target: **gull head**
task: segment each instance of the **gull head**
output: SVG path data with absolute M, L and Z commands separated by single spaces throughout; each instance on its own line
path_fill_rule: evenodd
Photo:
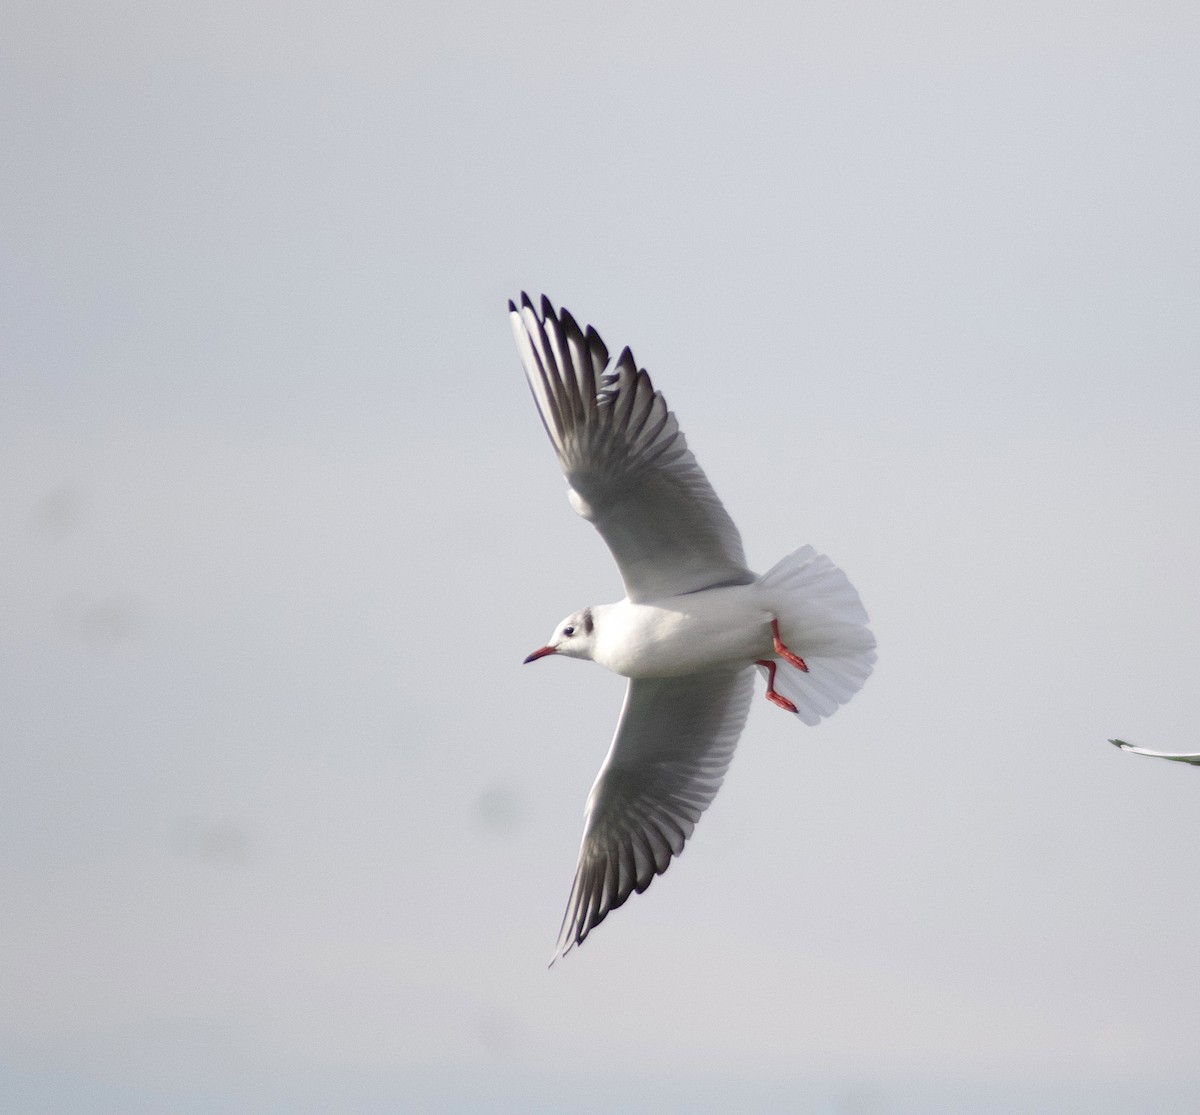
M 588 608 L 569 616 L 558 625 L 550 641 L 527 656 L 524 660 L 526 664 L 548 655 L 555 654 L 584 659 L 591 659 L 593 655 L 595 624 L 592 609 Z

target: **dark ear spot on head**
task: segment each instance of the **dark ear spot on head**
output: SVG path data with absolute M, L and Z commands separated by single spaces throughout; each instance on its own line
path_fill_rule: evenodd
M 582 615 L 583 625 L 585 633 L 590 636 L 593 632 L 594 624 L 591 610 L 586 608 Z

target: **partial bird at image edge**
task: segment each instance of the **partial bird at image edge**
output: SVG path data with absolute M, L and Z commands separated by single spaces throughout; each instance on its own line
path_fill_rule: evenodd
M 1164 759 L 1177 762 L 1200 766 L 1200 753 L 1173 753 L 1163 752 L 1146 749 L 1132 745 L 1122 740 L 1110 738 L 1109 742 L 1120 749 L 1129 753 Z

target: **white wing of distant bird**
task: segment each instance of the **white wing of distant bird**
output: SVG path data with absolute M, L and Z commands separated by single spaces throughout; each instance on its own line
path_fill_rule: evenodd
M 1134 746 L 1124 741 L 1116 739 L 1112 739 L 1108 741 L 1122 750 L 1132 753 L 1200 766 L 1200 754 L 1176 753 L 1169 753 L 1150 750 Z

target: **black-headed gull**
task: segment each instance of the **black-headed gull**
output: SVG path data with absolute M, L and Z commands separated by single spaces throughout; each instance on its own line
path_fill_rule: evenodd
M 518 307 L 509 302 L 512 326 L 530 387 L 568 483 L 569 502 L 599 530 L 617 562 L 627 595 L 621 602 L 587 607 L 562 620 L 548 643 L 525 658 L 526 663 L 553 654 L 592 660 L 630 679 L 614 739 L 588 798 L 581 852 L 555 956 L 568 952 L 634 891 L 641 893 L 681 850 L 721 784 L 747 717 L 756 665 L 766 678 L 768 700 L 813 726 L 856 693 L 873 669 L 875 641 L 857 592 L 831 561 L 805 545 L 759 577 L 747 567 L 739 534 L 689 449 L 674 415 L 626 347 L 612 364 L 600 336 L 542 298 L 540 315 L 524 293 Z
M 1110 743 L 1127 752 L 1196 765 L 1200 765 L 1200 754 L 1176 753 L 1167 753 L 1149 750 L 1134 746 L 1124 741 L 1111 738 Z

